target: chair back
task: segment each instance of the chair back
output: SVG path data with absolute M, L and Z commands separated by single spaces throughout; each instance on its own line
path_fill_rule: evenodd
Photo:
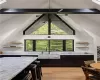
M 89 74 L 84 66 L 82 66 L 82 69 L 84 73 L 86 80 L 89 80 Z
M 96 79 L 100 80 L 100 72 L 98 70 L 89 68 L 87 67 L 82 66 L 82 68 L 86 77 L 86 80 L 90 79 L 89 78 L 89 76 L 90 74 L 96 78 Z
M 84 61 L 84 66 L 86 67 L 90 67 L 91 62 L 92 63 L 96 63 L 95 62 L 94 60 L 87 60 L 89 61 Z

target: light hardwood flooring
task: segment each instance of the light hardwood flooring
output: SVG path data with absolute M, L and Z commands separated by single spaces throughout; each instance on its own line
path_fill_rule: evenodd
M 62 68 L 64 67 L 59 68 L 61 67 L 43 67 L 42 69 L 43 75 L 42 80 L 85 80 L 85 77 L 83 72 L 81 68 L 76 68 L 66 67 Z

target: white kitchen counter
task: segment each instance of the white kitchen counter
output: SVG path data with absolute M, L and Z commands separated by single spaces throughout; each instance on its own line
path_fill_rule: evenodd
M 85 54 L 84 52 L 50 52 L 50 54 L 46 52 L 43 52 L 43 55 L 42 52 L 16 52 L 18 53 L 13 52 L 9 53 L 11 52 L 7 53 L 0 54 L 1 57 L 16 57 L 25 56 L 34 57 L 38 57 L 38 59 L 60 59 L 61 55 L 65 55 L 66 57 L 66 55 L 70 56 L 77 55 L 88 55 L 86 56 L 91 55 L 95 55 L 92 53 Z
M 23 70 L 38 58 L 36 57 L 2 57 L 4 58 L 0 58 L 0 80 L 11 80 L 13 78 Z
M 30 52 L 17 52 L 19 53 L 11 52 L 12 53 L 8 52 L 10 53 L 6 53 L 0 54 L 1 55 L 20 55 L 25 56 L 23 55 L 33 56 L 38 55 L 36 56 L 40 55 L 95 55 L 93 53 L 89 53 L 87 54 L 83 52 L 50 52 L 50 54 L 46 52 L 45 54 L 45 52 L 42 54 L 40 51 L 39 53 L 35 52 L 34 53 Z
M 27 55 L 31 56 L 38 55 L 40 54 L 37 53 L 2 53 L 4 54 L 0 54 L 1 55 L 23 55 L 21 56 Z

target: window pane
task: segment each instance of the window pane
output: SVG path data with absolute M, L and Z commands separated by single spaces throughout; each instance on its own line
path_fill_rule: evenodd
M 48 40 L 37 40 L 36 43 L 36 51 L 48 51 Z
M 26 40 L 26 51 L 33 51 L 33 41 L 31 40 Z
M 74 45 L 74 41 L 72 40 L 66 40 L 66 51 L 73 51 L 74 50 L 73 45 Z
M 66 35 L 67 33 L 60 29 L 60 28 L 53 24 L 51 24 L 51 34 L 54 35 L 52 34 L 56 35 L 60 34 L 61 35 Z
M 50 40 L 50 51 L 63 51 L 63 41 L 59 40 Z
M 48 34 L 48 24 L 47 23 L 32 33 L 34 36 L 34 34 L 39 35 Z

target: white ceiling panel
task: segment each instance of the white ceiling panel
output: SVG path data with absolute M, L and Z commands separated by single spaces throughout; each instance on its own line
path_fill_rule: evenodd
M 7 20 L 8 20 L 13 17 L 17 15 L 13 14 L 0 14 L 0 23 L 2 23 Z
M 93 7 L 93 3 L 92 0 L 51 0 L 51 3 L 50 4 L 52 8 L 92 8 Z
M 8 1 L 0 6 L 3 8 L 48 8 L 48 0 L 7 0 Z
M 94 4 L 93 4 L 92 0 L 6 0 L 8 1 L 0 6 L 3 8 L 50 8 L 48 7 L 53 8 L 92 8 Z

